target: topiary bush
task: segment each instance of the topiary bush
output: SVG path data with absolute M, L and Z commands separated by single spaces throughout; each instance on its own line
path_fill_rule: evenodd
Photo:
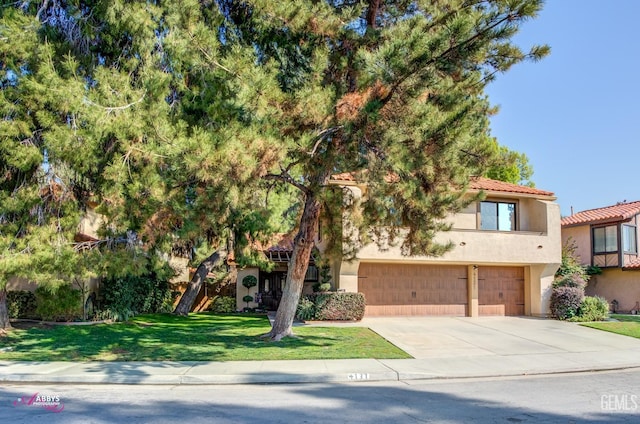
M 215 313 L 232 313 L 236 312 L 236 300 L 234 297 L 226 296 L 217 296 L 209 307 L 209 311 Z
M 584 287 L 572 287 L 560 286 L 553 289 L 550 301 L 550 308 L 552 316 L 557 319 L 564 320 L 572 318 L 577 315 L 584 299 Z
M 126 321 L 132 316 L 143 313 L 152 313 L 171 312 L 173 300 L 170 286 L 168 281 L 156 279 L 154 274 L 138 276 L 128 276 L 117 278 L 106 279 L 101 283 L 98 299 L 99 316 L 104 319 L 112 319 L 118 321 Z
M 365 310 L 365 299 L 363 294 L 359 293 L 327 292 L 329 293 L 317 293 L 305 296 L 300 300 L 298 311 L 298 318 L 305 320 L 362 320 Z M 311 303 L 313 307 L 308 304 L 307 301 Z M 300 304 L 304 305 L 301 308 Z
M 72 321 L 82 317 L 82 295 L 80 290 L 72 288 L 70 284 L 65 284 L 53 289 L 42 286 L 37 287 L 35 291 L 36 303 L 36 314 L 44 320 L 51 321 L 59 321 L 57 320 Z
M 571 318 L 572 321 L 587 322 L 604 320 L 608 317 L 609 307 L 607 300 L 599 296 L 586 296 L 579 308 L 577 316 Z
M 7 291 L 7 304 L 9 317 L 14 319 L 17 318 L 24 318 L 29 319 L 38 318 L 36 311 L 37 306 L 35 293 L 25 290 Z

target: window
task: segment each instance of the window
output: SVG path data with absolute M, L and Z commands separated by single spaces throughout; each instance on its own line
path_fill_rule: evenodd
M 318 281 L 318 270 L 317 266 L 309 265 L 305 276 L 305 281 Z
M 605 227 L 599 227 L 593 229 L 593 253 L 610 253 L 617 252 L 618 248 L 618 241 L 617 226 L 609 226 Z
M 637 253 L 637 231 L 635 226 L 627 225 L 622 225 L 623 245 L 623 251 L 626 253 L 633 253 L 633 254 Z
M 516 231 L 516 203 L 504 202 L 482 201 L 480 204 L 480 229 L 485 230 L 512 231 Z

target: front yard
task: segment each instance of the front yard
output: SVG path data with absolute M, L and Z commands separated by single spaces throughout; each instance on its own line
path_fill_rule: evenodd
M 611 321 L 613 322 L 596 322 L 580 324 L 588 327 L 611 332 L 618 334 L 639 338 L 640 338 L 640 315 L 628 315 L 612 314 L 611 318 L 615 319 L 619 322 Z
M 41 361 L 225 361 L 362 358 L 391 359 L 411 358 L 410 356 L 369 329 L 358 327 L 294 327 L 297 338 L 288 338 L 278 342 L 265 341 L 258 336 L 271 330 L 268 318 L 263 315 L 218 315 L 202 313 L 181 317 L 166 314 L 140 315 L 127 322 L 86 326 L 45 326 L 39 325 L 24 329 L 17 328 L 0 339 L 0 360 Z

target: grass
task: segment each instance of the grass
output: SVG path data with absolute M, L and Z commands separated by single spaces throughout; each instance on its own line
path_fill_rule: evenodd
M 355 327 L 297 327 L 293 329 L 298 338 L 286 338 L 279 342 L 271 342 L 258 337 L 271 329 L 268 319 L 265 315 L 219 315 L 203 313 L 180 317 L 167 314 L 140 315 L 127 322 L 86 326 L 38 326 L 26 329 L 15 329 L 0 339 L 0 348 L 11 347 L 8 351 L 0 351 L 0 360 L 43 361 L 236 361 L 259 360 L 327 359 L 368 358 L 385 359 L 410 358 L 408 354 L 367 328 Z
M 588 327 L 611 332 L 636 338 L 640 338 L 640 316 L 636 315 L 628 315 L 612 314 L 611 318 L 618 320 L 618 322 L 597 322 L 581 324 L 582 325 Z

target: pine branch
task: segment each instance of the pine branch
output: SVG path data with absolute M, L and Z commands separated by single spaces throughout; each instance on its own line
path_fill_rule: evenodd
M 262 177 L 267 180 L 275 180 L 285 182 L 295 187 L 307 195 L 312 194 L 312 192 L 309 188 L 302 184 L 296 181 L 284 170 L 279 174 L 268 174 Z
M 137 104 L 141 103 L 144 99 L 146 95 L 146 91 L 139 99 L 131 103 L 122 106 L 108 107 L 103 106 L 92 101 L 85 97 L 84 102 L 89 105 L 99 107 L 103 109 L 108 113 L 110 113 L 116 111 L 124 110 L 134 106 Z
M 221 64 L 216 60 L 211 57 L 206 50 L 196 43 L 198 49 L 205 57 L 208 60 L 214 65 L 222 69 L 228 73 L 234 76 L 238 76 L 235 73 Z M 189 35 L 192 41 L 195 43 L 195 39 L 194 35 L 190 32 L 189 31 Z

